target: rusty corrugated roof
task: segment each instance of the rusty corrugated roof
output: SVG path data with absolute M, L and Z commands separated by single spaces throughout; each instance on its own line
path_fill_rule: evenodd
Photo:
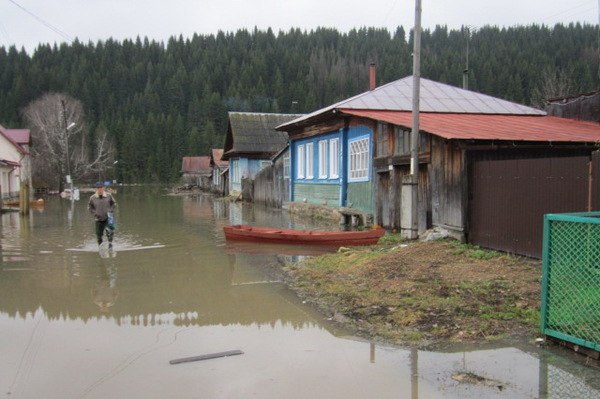
M 222 157 L 224 150 L 222 149 L 211 149 L 211 156 L 213 161 L 217 166 L 222 167 L 226 167 L 229 165 L 229 161 L 220 159 Z
M 467 139 L 490 140 L 561 142 L 595 142 L 600 140 L 600 124 L 592 122 L 574 120 L 550 116 L 467 114 L 436 113 L 420 113 L 420 130 L 448 139 Z M 346 114 L 382 121 L 405 127 L 410 130 L 412 123 L 412 113 L 408 112 L 341 109 L 340 111 Z
M 200 156 L 198 157 L 183 157 L 182 164 L 182 173 L 212 173 L 210 165 L 210 156 Z

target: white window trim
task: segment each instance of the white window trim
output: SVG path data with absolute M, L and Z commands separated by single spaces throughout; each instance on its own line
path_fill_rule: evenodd
M 305 177 L 305 164 L 306 160 L 305 155 L 305 146 L 303 145 L 298 145 L 297 150 L 297 178 L 300 179 L 304 179 Z
M 369 136 L 362 136 L 348 141 L 348 182 L 356 182 L 369 181 L 370 173 L 369 174 L 370 162 L 370 140 Z M 363 151 L 353 154 L 352 153 L 353 143 L 356 146 L 360 146 L 363 141 L 366 145 Z
M 329 140 L 329 179 L 335 179 L 339 178 L 339 138 L 334 138 Z
M 308 142 L 310 143 L 306 143 L 306 179 L 313 179 L 314 177 L 314 143 L 312 142 Z
M 283 176 L 285 179 L 289 179 L 290 177 L 290 158 L 289 151 L 283 158 Z
M 321 140 L 318 142 L 319 146 L 319 179 L 328 179 L 328 140 Z
M 236 184 L 241 182 L 241 179 L 239 167 L 239 160 L 237 159 L 233 160 L 232 161 L 232 183 L 236 183 Z

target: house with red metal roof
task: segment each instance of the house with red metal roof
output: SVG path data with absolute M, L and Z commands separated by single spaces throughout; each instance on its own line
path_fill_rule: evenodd
M 23 181 L 28 182 L 31 188 L 31 164 L 29 152 L 30 143 L 30 133 L 28 129 L 8 129 L 0 124 L 0 197 L 3 199 L 19 197 L 20 183 Z
M 433 227 L 443 228 L 457 238 L 489 248 L 536 257 L 541 255 L 543 214 L 600 209 L 600 183 L 593 184 L 590 174 L 591 167 L 600 170 L 600 158 L 594 154 L 600 140 L 600 124 L 547 116 L 545 111 L 421 78 L 418 192 L 418 233 Z M 403 225 L 401 187 L 410 171 L 410 132 L 412 124 L 412 75 L 365 92 L 278 126 L 289 134 L 292 174 L 290 200 L 339 207 L 351 207 L 373 218 L 374 223 L 399 232 L 412 227 Z
M 182 162 L 182 167 L 181 171 L 184 182 L 188 184 L 196 185 L 201 188 L 208 190 L 210 187 L 210 183 L 212 175 L 212 170 L 210 164 L 210 156 L 191 156 L 189 157 L 183 157 Z

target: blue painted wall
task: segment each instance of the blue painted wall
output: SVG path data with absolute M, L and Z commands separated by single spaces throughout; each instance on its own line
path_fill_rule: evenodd
M 369 213 L 373 212 L 372 196 L 373 186 L 373 173 L 372 169 L 373 149 L 373 130 L 366 126 L 354 126 L 299 140 L 292 140 L 290 145 L 291 151 L 291 161 L 292 183 L 290 201 L 304 201 L 317 204 L 335 206 L 345 206 L 352 203 L 353 207 Z M 360 138 L 369 138 L 368 177 L 354 181 L 348 181 L 349 171 L 349 143 Z M 332 139 L 339 138 L 338 153 L 338 179 L 320 178 L 319 161 L 319 141 Z M 297 166 L 298 146 L 302 145 L 306 146 L 307 143 L 313 143 L 313 175 L 312 179 L 298 178 Z M 340 195 L 333 195 L 332 184 Z
M 239 158 L 234 159 L 230 159 L 230 171 L 229 188 L 230 192 L 241 192 L 241 178 L 248 178 L 253 179 L 256 175 L 261 169 L 261 163 L 264 161 L 271 161 L 268 159 L 259 159 Z M 234 166 L 237 162 L 239 175 L 236 180 L 233 174 Z

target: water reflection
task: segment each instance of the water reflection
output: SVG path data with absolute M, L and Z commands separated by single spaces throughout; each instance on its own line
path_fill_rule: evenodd
M 599 392 L 598 373 L 550 352 L 525 345 L 521 347 L 454 348 L 445 352 L 400 349 L 345 338 L 348 334 L 301 301 L 281 283 L 281 261 L 303 255 L 285 254 L 289 248 L 226 243 L 221 228 L 231 222 L 302 228 L 314 227 L 283 212 L 199 196 L 195 198 L 164 197 L 155 192 L 119 189 L 118 228 L 114 247 L 163 244 L 162 248 L 118 252 L 117 258 L 101 259 L 95 251 L 66 251 L 71 248 L 94 248 L 93 224 L 83 203 L 57 200 L 48 201 L 44 212 L 36 213 L 29 219 L 13 214 L 2 214 L 0 286 L 0 386 L 13 397 L 193 397 L 236 398 L 254 395 L 263 398 L 345 398 L 462 398 L 499 397 L 504 398 L 559 397 L 572 393 L 580 397 L 597 397 Z M 174 367 L 168 365 L 169 359 L 242 348 L 244 356 Z M 469 372 L 506 383 L 502 391 L 492 387 L 463 384 L 451 379 L 457 372 Z
M 115 264 L 104 264 L 104 262 L 98 262 L 98 274 L 91 291 L 93 302 L 98 306 L 100 311 L 104 313 L 108 312 L 112 306 L 114 306 L 118 296 L 117 281 L 117 269 Z

